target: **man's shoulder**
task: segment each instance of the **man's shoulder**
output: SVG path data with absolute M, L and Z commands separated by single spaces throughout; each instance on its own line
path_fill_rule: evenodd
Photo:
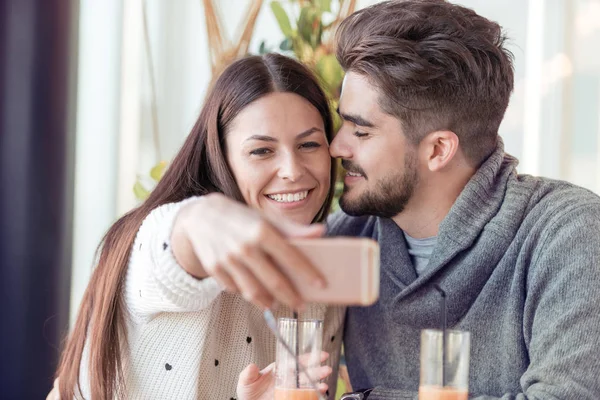
M 355 217 L 347 214 L 340 210 L 329 216 L 326 221 L 327 231 L 327 236 L 351 236 L 372 237 L 377 218 L 373 216 L 367 216 L 369 215 Z
M 525 212 L 526 218 L 536 221 L 536 225 L 545 229 L 558 226 L 566 227 L 584 222 L 595 225 L 600 221 L 600 197 L 592 191 L 565 181 L 523 175 L 519 177 L 519 184 L 524 188 L 529 187 L 520 194 L 527 193 L 528 203 Z M 519 195 L 514 192 L 511 196 Z
M 535 187 L 530 202 L 531 206 L 545 213 L 559 214 L 567 214 L 574 210 L 582 208 L 588 208 L 596 210 L 600 205 L 600 196 L 587 189 L 569 182 L 540 177 L 520 176 L 520 181 L 535 180 Z

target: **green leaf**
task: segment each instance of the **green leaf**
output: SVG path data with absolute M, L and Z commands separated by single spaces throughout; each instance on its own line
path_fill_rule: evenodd
M 285 38 L 280 44 L 279 48 L 283 51 L 289 51 L 293 49 L 293 42 L 291 38 Z
M 336 394 L 338 399 L 342 396 L 341 395 L 347 392 L 346 386 L 344 382 L 341 378 L 338 378 Z
M 298 32 L 301 38 L 312 45 L 313 41 L 313 22 L 318 13 L 315 10 L 312 5 L 305 5 L 300 11 L 300 16 L 298 19 Z
M 344 73 L 334 54 L 328 54 L 321 57 L 316 64 L 316 69 L 323 82 L 327 85 L 330 95 L 335 98 L 339 92 L 339 88 L 343 80 Z
M 341 127 L 343 122 L 337 111 L 338 105 L 339 105 L 339 101 L 335 100 L 331 100 L 329 103 L 331 115 L 332 115 L 334 133 L 337 133 Z M 331 94 L 330 97 L 332 97 Z
M 289 18 L 286 12 L 282 6 L 279 1 L 272 1 L 270 5 L 273 13 L 276 19 L 283 34 L 287 37 L 293 37 L 293 32 Z
M 293 39 L 293 49 L 297 59 L 304 63 L 311 64 L 313 63 L 314 51 L 310 44 L 305 41 L 301 38 L 297 36 L 297 37 Z
M 146 189 L 143 186 L 139 180 L 134 184 L 133 190 L 135 196 L 138 200 L 142 201 L 146 199 L 149 196 L 150 192 Z
M 332 204 L 331 211 L 332 213 L 338 211 L 340 208 L 339 204 L 339 200 L 343 193 L 344 184 L 343 181 L 343 175 L 341 167 L 338 167 L 338 175 L 339 173 L 338 180 L 335 184 L 335 188 L 334 197 Z M 348 390 L 344 390 L 340 392 L 340 388 L 339 383 L 340 385 L 341 376 L 338 381 L 338 395 L 346 392 Z M 346 386 L 344 383 L 344 387 Z M 343 385 L 343 379 L 342 382 Z
M 321 39 L 320 37 L 322 28 L 321 24 L 319 11 L 313 5 L 306 5 L 302 7 L 298 21 L 298 31 L 300 35 L 306 42 L 310 43 L 313 49 L 317 47 L 320 43 Z
M 150 175 L 154 180 L 158 182 L 162 177 L 164 174 L 167 164 L 165 161 L 161 161 L 151 169 L 150 174 Z
M 322 12 L 331 12 L 331 0 L 316 0 L 316 2 Z

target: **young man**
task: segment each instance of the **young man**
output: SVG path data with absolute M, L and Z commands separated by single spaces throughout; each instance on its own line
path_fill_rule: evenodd
M 342 23 L 337 36 L 337 56 L 346 73 L 338 114 L 345 120 L 330 149 L 332 155 L 341 159 L 347 173 L 340 205 L 346 214 L 335 215 L 328 224 L 329 234 L 366 236 L 377 239 L 381 246 L 381 297 L 372 308 L 349 308 L 344 341 L 350 379 L 354 388 L 373 388 L 368 399 L 415 399 L 419 381 L 419 341 L 421 329 L 441 327 L 438 285 L 447 294 L 448 326 L 471 333 L 470 395 L 478 399 L 600 399 L 600 198 L 588 191 L 563 182 L 517 174 L 517 161 L 505 153 L 498 131 L 513 88 L 512 56 L 505 48 L 501 27 L 468 9 L 445 1 L 387 1 L 357 12 Z

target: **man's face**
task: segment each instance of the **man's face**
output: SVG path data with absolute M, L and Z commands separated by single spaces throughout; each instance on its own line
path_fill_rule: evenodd
M 343 120 L 343 124 L 330 146 L 330 152 L 333 157 L 342 158 L 342 164 L 346 171 L 343 194 L 340 200 L 340 206 L 348 215 L 373 215 L 390 218 L 402 212 L 412 196 L 419 179 L 417 149 L 404 135 L 400 122 L 397 118 L 382 111 L 378 103 L 379 95 L 378 89 L 368 82 L 364 76 L 350 71 L 345 77 L 340 100 L 339 113 Z

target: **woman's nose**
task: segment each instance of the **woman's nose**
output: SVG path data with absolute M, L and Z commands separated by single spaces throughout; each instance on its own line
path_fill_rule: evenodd
M 293 182 L 299 181 L 303 176 L 305 172 L 305 168 L 298 156 L 292 155 L 287 155 L 283 160 L 282 158 L 282 163 L 279 168 L 278 175 L 280 178 L 289 180 Z

